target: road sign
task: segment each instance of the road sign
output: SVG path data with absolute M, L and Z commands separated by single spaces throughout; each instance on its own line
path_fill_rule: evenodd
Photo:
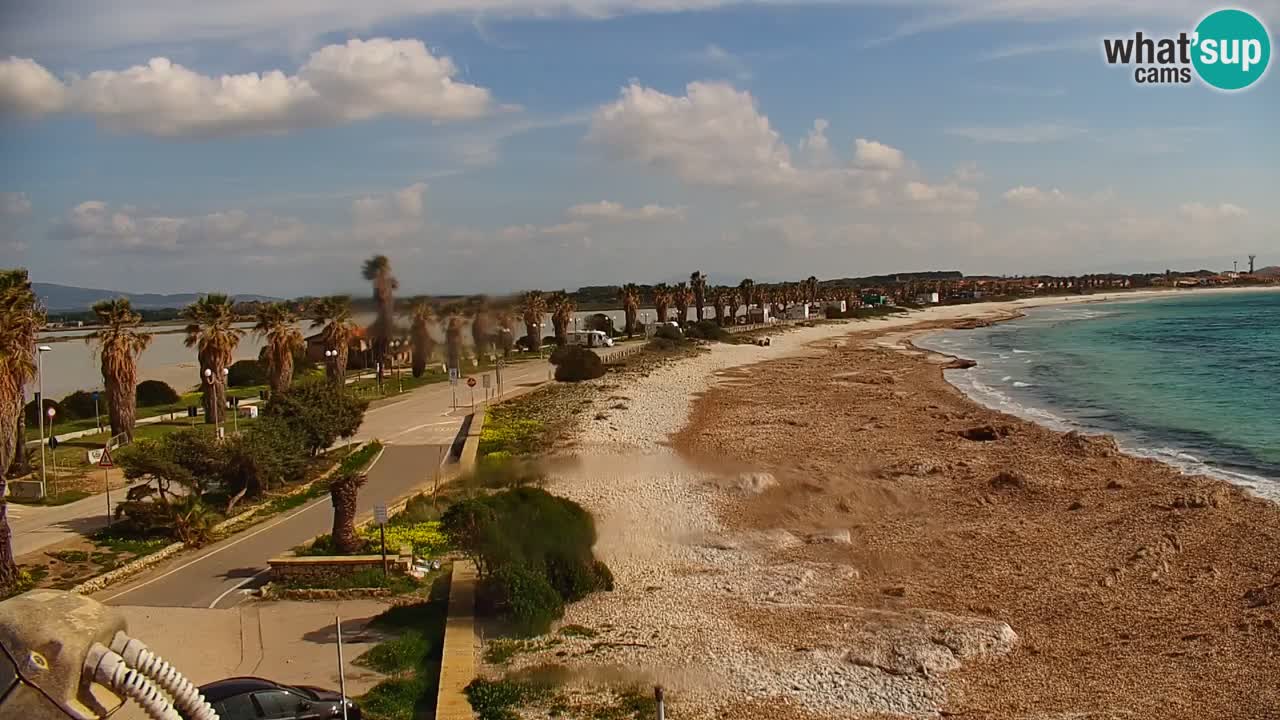
M 109 451 L 109 447 L 104 446 L 101 456 L 98 462 L 98 466 L 104 468 L 110 468 L 114 466 L 113 461 Z
M 383 504 L 375 505 L 375 522 L 380 525 L 385 525 L 388 519 L 387 514 L 387 507 Z
M 456 381 L 460 376 L 459 369 L 455 367 L 448 369 L 449 375 L 449 379 L 452 381 Z
M 488 373 L 482 376 L 483 388 L 488 389 L 491 387 L 491 377 Z
M 473 377 L 467 377 L 467 385 L 473 389 L 476 385 L 476 379 Z

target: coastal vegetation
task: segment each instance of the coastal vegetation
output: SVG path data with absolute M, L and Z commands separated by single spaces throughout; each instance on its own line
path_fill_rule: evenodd
M 136 421 L 137 391 L 137 360 L 151 342 L 152 336 L 139 328 L 143 318 L 133 311 L 127 298 L 99 302 L 92 308 L 102 328 L 85 339 L 93 344 L 101 366 L 106 408 L 112 436 L 123 435 L 131 441 Z M 72 417 L 85 417 L 77 407 Z

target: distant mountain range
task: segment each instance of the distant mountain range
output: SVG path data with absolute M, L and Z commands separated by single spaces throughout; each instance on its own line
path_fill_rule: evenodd
M 152 293 L 131 293 L 109 290 L 68 286 L 57 284 L 36 282 L 32 284 L 35 293 L 44 303 L 47 309 L 53 311 L 84 311 L 100 300 L 127 297 L 135 309 L 162 309 L 183 307 L 197 300 L 203 293 L 158 294 Z M 236 301 L 273 301 L 279 299 L 266 296 L 245 294 L 232 296 Z
M 1256 270 L 1254 274 L 1263 277 L 1280 277 L 1280 266 L 1268 266 Z

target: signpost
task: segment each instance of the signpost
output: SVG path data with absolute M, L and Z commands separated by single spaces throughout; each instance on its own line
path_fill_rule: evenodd
M 104 486 L 106 494 L 107 514 L 108 525 L 112 520 L 109 480 L 109 470 L 114 464 L 109 452 L 110 441 L 104 446 L 101 457 L 98 462 L 98 466 L 104 469 Z
M 491 392 L 490 394 L 491 382 L 491 376 L 487 373 L 482 376 L 482 386 L 485 391 L 486 401 L 490 400 Z
M 380 526 L 381 551 L 384 576 L 388 575 L 388 565 L 385 538 L 385 528 L 387 521 L 387 507 L 383 504 L 375 505 L 375 522 Z
M 95 421 L 96 419 L 98 433 L 102 432 L 101 418 L 99 408 L 99 401 L 100 393 L 96 390 L 91 393 L 95 404 Z
M 452 397 L 452 406 L 455 410 L 457 406 L 456 399 L 456 387 L 458 383 L 459 375 L 459 369 L 455 367 L 453 368 L 448 368 Z
M 342 720 L 348 720 L 347 707 L 347 697 L 345 693 L 345 671 L 343 659 L 342 642 L 342 630 L 340 616 L 335 615 L 338 663 L 340 690 L 340 699 L 342 710 Z
M 473 377 L 468 377 L 466 382 L 471 392 L 471 408 L 474 413 L 475 406 L 475 396 L 474 389 L 476 385 L 476 379 Z

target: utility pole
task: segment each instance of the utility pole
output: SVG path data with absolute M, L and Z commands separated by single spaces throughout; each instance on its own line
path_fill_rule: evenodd
M 1249 265 L 1249 274 L 1252 275 L 1255 269 L 1255 263 L 1256 255 L 1251 254 L 1248 255 Z

